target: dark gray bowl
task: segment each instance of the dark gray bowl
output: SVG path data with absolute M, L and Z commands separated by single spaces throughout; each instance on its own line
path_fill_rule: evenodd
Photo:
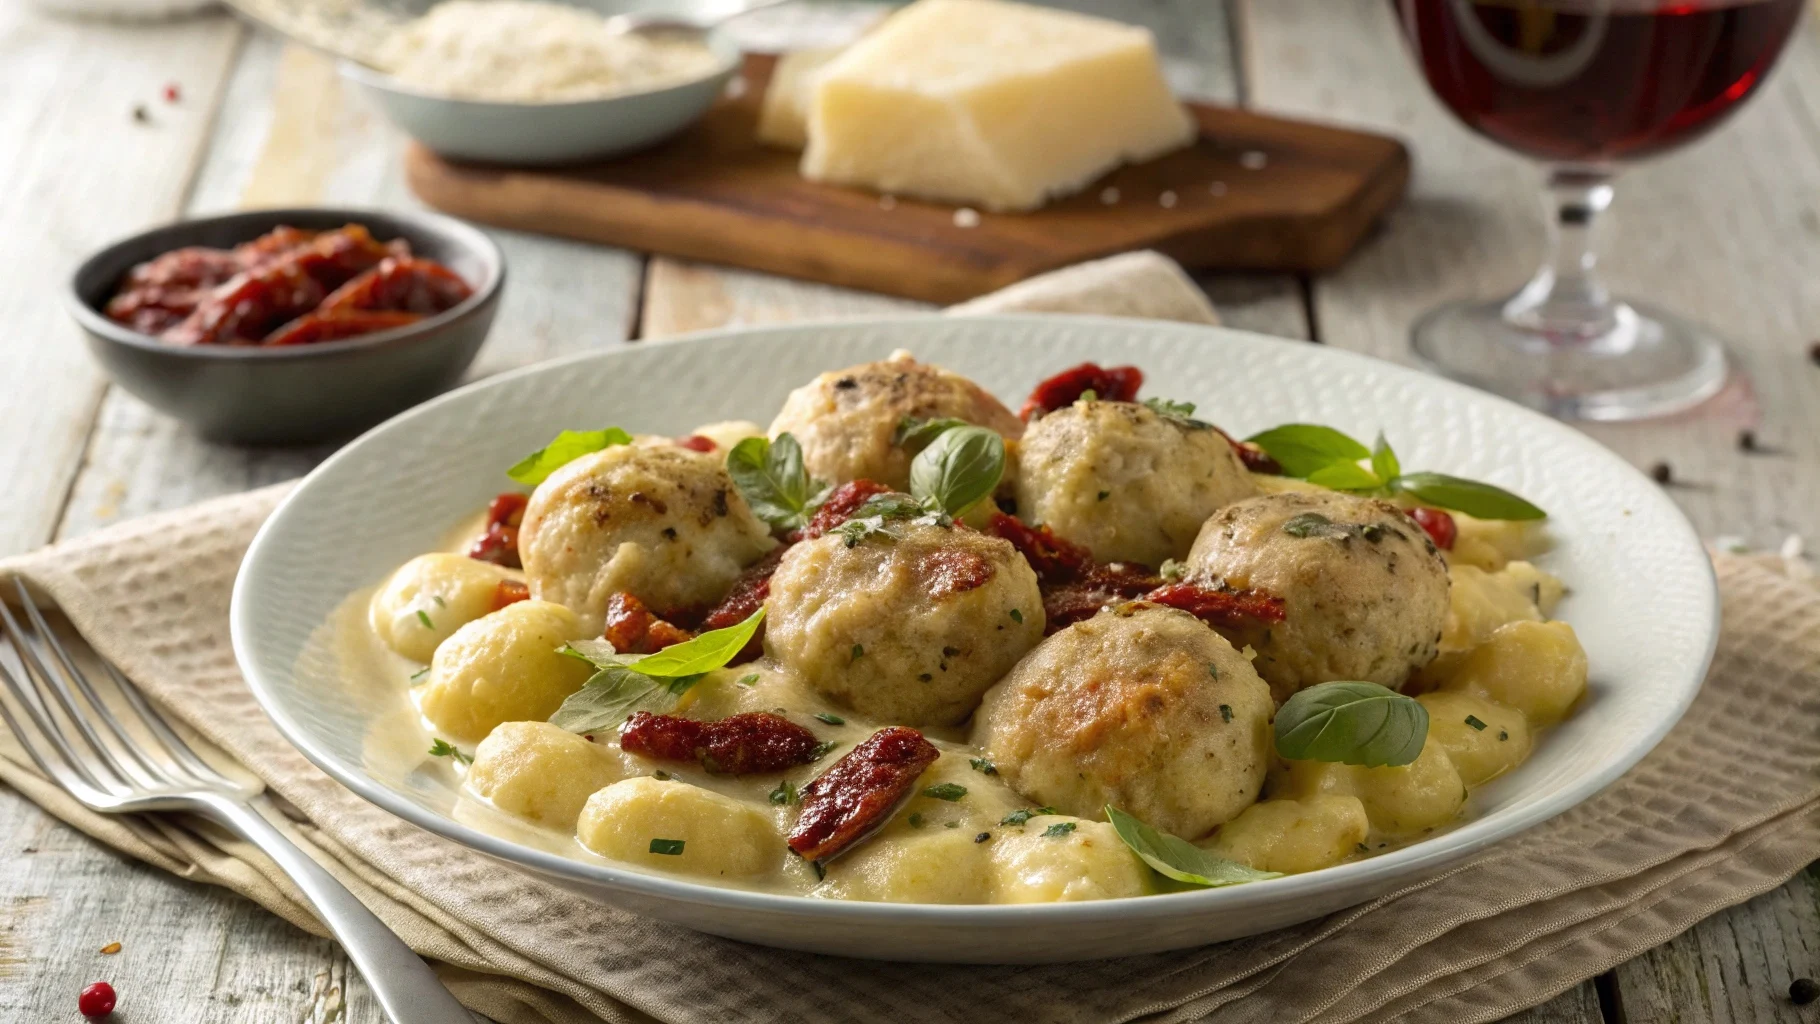
M 345 437 L 439 393 L 457 382 L 480 348 L 494 319 L 505 278 L 504 256 L 489 235 L 465 223 L 437 214 L 318 208 L 252 211 L 181 222 L 131 236 L 96 253 L 77 267 L 66 293 L 67 305 L 86 334 L 91 352 L 118 384 L 157 409 L 183 421 L 208 439 L 248 444 L 295 444 Z M 130 267 L 182 246 L 232 247 L 282 225 L 328 230 L 351 222 L 365 225 L 379 241 L 406 238 L 416 254 L 444 263 L 474 286 L 474 294 L 455 308 L 410 326 L 345 340 L 270 349 L 219 345 L 175 346 L 108 320 L 102 310 Z

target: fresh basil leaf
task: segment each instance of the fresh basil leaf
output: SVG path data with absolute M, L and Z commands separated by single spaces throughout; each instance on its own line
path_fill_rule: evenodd
M 1238 862 L 1218 857 L 1178 837 L 1159 831 L 1113 806 L 1107 805 L 1104 812 L 1121 840 L 1144 862 L 1159 873 L 1172 880 L 1202 887 L 1220 887 L 1280 877 L 1280 873 L 1257 870 Z
M 1376 439 L 1371 455 L 1371 469 L 1383 482 L 1393 480 L 1401 474 L 1400 462 L 1384 435 L 1381 430 Z
M 507 475 L 516 482 L 533 487 L 541 483 L 558 468 L 579 457 L 614 446 L 630 444 L 634 438 L 618 426 L 600 430 L 586 431 L 564 430 L 546 446 L 527 456 L 507 470 Z
M 894 525 L 905 522 L 919 522 L 941 526 L 952 526 L 952 519 L 944 513 L 932 511 L 923 504 L 908 496 L 900 494 L 882 494 L 869 499 L 858 508 L 847 521 L 833 531 L 844 539 L 847 547 L 853 547 L 874 534 L 896 536 Z
M 1154 397 L 1143 400 L 1142 404 L 1164 418 L 1172 421 L 1185 428 L 1199 430 L 1210 429 L 1210 424 L 1192 417 L 1196 407 L 1195 403 L 1173 401 L 1168 399 Z
M 1334 462 L 1307 475 L 1308 482 L 1337 490 L 1352 491 L 1375 491 L 1384 487 L 1384 481 L 1373 473 L 1352 462 Z
M 763 621 L 765 609 L 761 607 L 746 619 L 735 625 L 702 633 L 688 640 L 665 648 L 625 665 L 630 670 L 646 676 L 665 678 L 699 675 L 725 666 L 745 647 Z
M 1429 716 L 1422 703 L 1375 683 L 1358 681 L 1331 681 L 1296 692 L 1278 711 L 1275 723 L 1275 744 L 1278 755 L 1290 759 L 1332 762 L 1371 767 L 1407 765 L 1415 760 L 1424 748 Z
M 1287 475 L 1304 478 L 1316 471 L 1335 462 L 1354 463 L 1371 455 L 1370 451 L 1357 441 L 1333 428 L 1311 424 L 1286 424 L 1262 432 L 1246 439 L 1250 443 L 1257 445 L 1280 464 Z
M 616 728 L 633 714 L 641 710 L 661 715 L 674 709 L 678 700 L 701 676 L 688 676 L 666 679 L 640 674 L 621 664 L 603 665 L 576 693 L 569 695 L 549 721 L 564 730 L 580 734 L 604 731 Z
M 1480 519 L 1521 521 L 1545 518 L 1546 512 L 1515 494 L 1489 484 L 1432 472 L 1402 474 L 1392 483 L 1395 489 L 1411 494 L 1426 504 L 1462 512 Z
M 956 517 L 991 495 L 998 486 L 1005 468 L 1005 448 L 1003 438 L 996 432 L 983 427 L 968 425 L 944 430 L 913 459 L 910 469 L 910 493 L 927 506 Z
M 783 433 L 775 441 L 760 437 L 749 437 L 736 444 L 727 456 L 726 467 L 730 477 L 756 515 L 771 526 L 787 530 L 802 527 L 829 492 L 827 486 L 811 478 L 805 467 L 800 445 L 790 433 Z
M 893 437 L 893 445 L 914 453 L 919 452 L 938 436 L 949 429 L 969 425 L 967 421 L 952 417 L 942 417 L 926 419 L 905 416 L 900 421 Z

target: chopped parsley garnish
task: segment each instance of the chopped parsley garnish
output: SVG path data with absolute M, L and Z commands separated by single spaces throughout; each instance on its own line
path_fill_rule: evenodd
M 1111 492 L 1108 490 L 1102 490 L 1097 493 L 1097 501 L 1104 501 L 1109 497 Z
M 1219 678 L 1219 670 L 1217 665 L 1210 664 L 1209 667 L 1210 677 L 1216 680 Z
M 423 669 L 411 674 L 409 678 L 413 682 L 420 680 L 431 671 L 431 666 L 425 666 Z
M 1014 608 L 1008 612 L 1010 618 L 1017 623 L 1022 624 L 1024 620 L 1021 610 Z
M 457 748 L 443 739 L 435 738 L 428 752 L 433 757 L 448 757 L 455 761 L 464 765 L 472 765 L 473 758 L 463 753 Z
M 1224 723 L 1230 723 L 1233 718 L 1233 712 L 1231 706 L 1227 704 L 1222 704 L 1218 706 Z
M 907 818 L 907 822 L 912 828 L 921 829 L 926 821 L 921 813 L 913 813 Z
M 1077 830 L 1077 824 L 1073 822 L 1057 822 L 1048 826 L 1041 835 L 1046 838 L 1057 838 L 1064 837 Z
M 760 675 L 755 672 L 746 675 L 737 680 L 737 685 L 744 687 L 751 687 L 760 679 Z
M 974 838 L 974 843 L 979 844 L 987 842 L 991 837 L 990 832 L 979 832 Z
M 1173 421 L 1184 428 L 1200 430 L 1209 428 L 1210 424 L 1193 418 L 1196 407 L 1195 403 L 1174 401 L 1168 399 L 1153 397 L 1145 400 L 1141 403 L 1163 418 Z
M 446 607 L 446 603 L 440 595 L 432 595 L 433 602 L 439 607 Z
M 649 852 L 653 854 L 671 856 L 679 856 L 684 852 L 685 840 L 656 838 L 650 841 Z
M 429 629 L 435 629 L 434 623 L 424 610 L 418 608 L 416 615 L 422 626 Z
M 653 772 L 653 778 L 659 781 L 668 781 L 673 778 L 672 774 L 665 770 L 659 769 Z
M 1473 715 L 1469 715 L 1464 719 L 1465 724 L 1471 727 L 1476 731 L 1482 731 L 1487 728 L 1487 724 Z
M 855 643 L 851 649 L 851 660 L 857 660 L 863 656 L 865 652 L 862 644 Z
M 1097 401 L 1099 397 L 1096 389 L 1089 388 L 1083 390 L 1077 399 L 1077 402 L 1088 402 Z
M 998 771 L 995 764 L 989 758 L 970 758 L 970 764 L 973 769 L 987 775 L 997 775 Z
M 819 760 L 839 746 L 839 742 L 829 741 L 817 744 L 812 753 L 812 760 Z
M 794 783 L 788 780 L 783 780 L 769 794 L 769 802 L 775 805 L 785 805 L 799 802 L 799 793 Z
M 1025 808 L 1014 811 L 1007 815 L 1001 820 L 1000 824 L 1010 826 L 1023 826 L 1033 817 L 1053 814 L 1057 813 L 1055 808 L 1046 806 L 1037 808 Z
M 845 719 L 840 716 L 831 713 L 821 712 L 812 716 L 822 722 L 832 725 L 841 725 L 845 724 Z
M 966 796 L 968 791 L 966 787 L 953 783 L 941 783 L 925 788 L 922 792 L 923 796 L 951 802 L 957 801 Z
M 1501 728 L 1499 735 L 1499 741 L 1508 741 L 1509 737 L 1507 730 L 1502 730 Z
M 949 821 L 944 823 L 944 828 L 953 829 L 958 828 L 961 823 L 957 821 Z

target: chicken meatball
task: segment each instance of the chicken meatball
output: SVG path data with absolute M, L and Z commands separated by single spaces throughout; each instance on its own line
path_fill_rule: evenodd
M 1258 488 L 1223 434 L 1209 426 L 1182 417 L 1164 416 L 1139 403 L 1086 400 L 1047 414 L 1030 426 L 1019 444 L 1015 487 L 1020 516 L 1047 525 L 1060 537 L 1088 547 L 1100 561 L 1136 562 L 1151 566 L 1186 556 L 1205 520 L 1221 507 L 1256 494 Z
M 1382 501 L 1334 492 L 1291 492 L 1265 495 L 1226 507 L 1206 522 L 1188 558 L 1189 576 L 1234 588 L 1261 591 L 1283 601 L 1283 622 L 1235 623 L 1220 629 L 1236 646 L 1250 645 L 1257 654 L 1255 665 L 1279 703 L 1305 687 L 1332 680 L 1363 680 L 1399 688 L 1414 670 L 1434 659 L 1449 606 L 1449 579 L 1445 563 L 1422 529 L 1397 506 Z
M 988 693 L 975 719 L 973 742 L 983 748 L 1008 783 L 1033 801 L 1081 818 L 1104 819 L 1104 806 L 1110 803 L 1162 830 L 1193 840 L 1231 819 L 1256 800 L 1267 772 L 1274 707 L 1267 687 L 1243 654 L 1194 616 L 1158 605 L 1129 604 L 1072 625 L 1046 640 Z
M 594 632 L 601 628 L 610 596 L 628 591 L 661 615 L 721 600 L 740 572 L 776 545 L 767 528 L 753 513 L 724 470 L 721 453 L 703 453 L 672 444 L 614 446 L 579 458 L 553 472 L 532 494 L 519 532 L 519 549 L 533 596 L 573 608 Z
M 794 546 L 786 553 L 770 583 L 765 634 L 766 652 L 826 698 L 877 721 L 917 726 L 956 723 L 968 717 L 982 694 L 1043 637 L 1043 603 L 1034 571 L 1008 542 L 960 528 L 904 521 L 854 543 L 836 533 Z
M 968 379 L 939 367 L 918 363 L 906 353 L 897 353 L 887 360 L 823 374 L 790 394 L 768 431 L 773 439 L 786 432 L 793 435 L 803 448 L 805 466 L 813 477 L 834 484 L 867 478 L 906 491 L 912 453 L 895 442 L 900 425 L 906 419 L 955 418 L 991 429 L 1012 440 L 1021 435 L 1023 423 L 995 398 Z

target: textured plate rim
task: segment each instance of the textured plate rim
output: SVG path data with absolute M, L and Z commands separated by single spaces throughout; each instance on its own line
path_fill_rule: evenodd
M 1672 501 L 1655 488 L 1638 489 L 1641 499 L 1667 512 L 1684 553 L 1703 565 L 1706 637 L 1701 658 L 1677 679 L 1676 700 L 1633 745 L 1600 770 L 1581 776 L 1532 806 L 1481 816 L 1441 835 L 1371 858 L 1302 874 L 1223 888 L 1082 902 L 999 905 L 906 904 L 825 899 L 724 888 L 585 862 L 505 840 L 416 805 L 316 747 L 307 732 L 285 714 L 258 666 L 248 607 L 259 564 L 279 522 L 304 500 L 316 478 L 356 454 L 377 433 L 502 382 L 583 362 L 617 359 L 640 349 L 717 339 L 823 329 L 836 331 L 899 327 L 929 320 L 929 313 L 710 330 L 639 343 L 638 347 L 586 352 L 526 366 L 466 385 L 392 417 L 334 453 L 287 494 L 256 534 L 236 576 L 230 608 L 230 633 L 236 658 L 254 696 L 285 738 L 318 768 L 367 801 L 419 827 L 469 849 L 543 874 L 660 901 L 843 923 L 961 927 L 1048 926 L 1237 912 L 1260 906 L 1311 901 L 1336 890 L 1416 883 L 1442 866 L 1520 834 L 1576 806 L 1616 781 L 1659 744 L 1696 698 L 1717 647 L 1720 613 L 1716 574 L 1696 530 Z M 1310 352 L 1372 373 L 1405 377 L 1467 401 L 1493 404 L 1538 432 L 1556 436 L 1635 482 L 1649 482 L 1635 467 L 1577 430 L 1516 403 L 1388 361 L 1344 350 L 1311 345 Z M 1098 316 L 1023 314 L 968 317 L 967 322 L 1032 327 L 1048 324 L 1128 333 L 1134 328 L 1203 335 L 1205 343 L 1251 347 L 1300 343 L 1230 328 Z

